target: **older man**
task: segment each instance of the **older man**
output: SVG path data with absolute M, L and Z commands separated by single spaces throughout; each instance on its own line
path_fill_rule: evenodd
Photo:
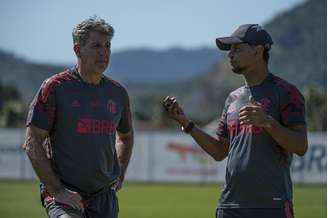
M 100 17 L 93 17 L 78 24 L 73 31 L 73 48 L 77 58 L 77 62 L 75 67 L 54 75 L 44 81 L 30 106 L 27 122 L 26 140 L 23 146 L 41 183 L 41 192 L 42 202 L 49 217 L 54 218 L 61 217 L 116 218 L 118 214 L 118 204 L 115 192 L 121 187 L 132 151 L 133 141 L 133 133 L 128 93 L 121 84 L 102 74 L 109 64 L 111 51 L 111 40 L 115 30 Z M 44 143 L 48 137 L 50 143 Z M 44 145 L 51 145 L 45 150 Z M 47 154 L 49 150 L 51 155 Z

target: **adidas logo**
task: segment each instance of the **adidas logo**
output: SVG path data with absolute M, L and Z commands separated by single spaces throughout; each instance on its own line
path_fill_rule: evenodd
M 71 107 L 80 107 L 80 102 L 78 100 L 74 100 L 71 104 Z

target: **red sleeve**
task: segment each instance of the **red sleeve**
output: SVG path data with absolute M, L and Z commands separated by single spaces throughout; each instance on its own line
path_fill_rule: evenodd
M 42 84 L 35 97 L 30 105 L 26 123 L 26 126 L 33 125 L 39 128 L 46 130 L 51 130 L 54 124 L 55 113 L 56 109 L 55 96 L 55 92 L 54 87 L 55 89 L 56 82 L 49 79 L 46 79 Z
M 304 124 L 306 123 L 305 118 L 305 102 L 304 98 L 297 88 L 291 85 L 287 87 L 285 87 L 284 92 L 281 96 L 280 108 L 281 118 L 282 125 L 289 126 L 297 124 Z

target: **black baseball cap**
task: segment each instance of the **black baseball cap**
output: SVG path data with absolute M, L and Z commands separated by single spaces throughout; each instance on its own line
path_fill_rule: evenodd
M 272 38 L 269 33 L 260 26 L 261 25 L 255 24 L 245 24 L 240 26 L 228 37 L 220 37 L 216 39 L 216 43 L 219 49 L 224 50 L 230 50 L 232 44 L 245 43 L 247 43 L 251 45 L 263 45 L 265 49 L 270 50 L 271 46 L 273 43 Z

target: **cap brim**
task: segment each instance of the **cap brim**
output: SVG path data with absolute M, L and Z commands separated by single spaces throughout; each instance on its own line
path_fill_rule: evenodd
M 216 42 L 217 46 L 220 50 L 226 50 L 224 51 L 230 50 L 232 44 L 236 44 L 243 43 L 243 41 L 237 37 L 222 37 L 220 38 L 216 38 Z

